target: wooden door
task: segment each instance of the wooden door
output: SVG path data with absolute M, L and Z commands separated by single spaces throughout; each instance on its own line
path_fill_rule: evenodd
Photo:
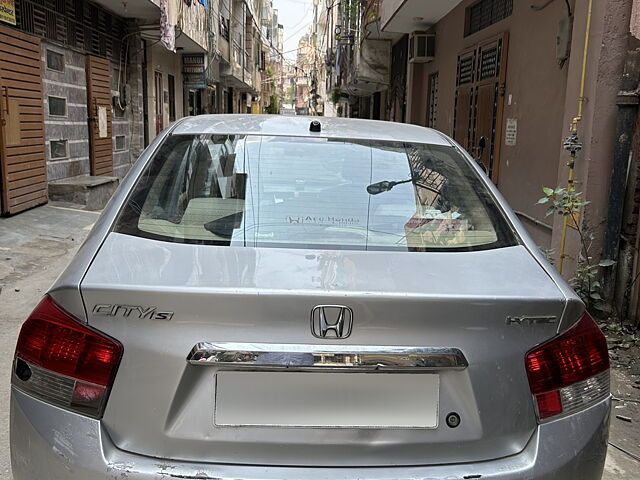
M 506 76 L 506 66 L 508 46 L 508 34 L 504 33 L 498 37 L 478 45 L 476 83 L 475 128 L 473 132 L 472 144 L 474 148 L 474 155 L 480 157 L 492 180 L 497 184 L 502 133 Z M 483 137 L 487 146 L 481 151 L 479 145 Z
M 160 134 L 164 127 L 163 88 L 163 80 L 161 72 L 155 72 L 154 82 L 155 88 L 154 92 L 155 96 L 155 107 L 156 129 L 156 135 Z
M 109 61 L 99 57 L 87 55 L 86 60 L 87 94 L 87 106 L 89 115 L 90 174 L 96 176 L 108 176 L 113 175 L 112 115 L 111 75 Z
M 458 84 L 456 94 L 454 129 L 454 138 L 475 157 L 480 159 L 492 180 L 497 184 L 502 135 L 508 42 L 508 32 L 477 45 L 461 54 L 458 59 Z M 484 149 L 479 148 L 483 138 L 485 145 Z
M 47 202 L 47 178 L 45 154 L 44 129 L 40 50 L 40 39 L 0 25 L 0 148 L 1 208 L 2 214 L 14 214 Z

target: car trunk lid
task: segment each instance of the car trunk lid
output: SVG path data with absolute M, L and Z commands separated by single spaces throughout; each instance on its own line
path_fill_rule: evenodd
M 537 425 L 524 365 L 524 353 L 555 334 L 566 303 L 558 288 L 523 246 L 476 252 L 424 253 L 225 247 L 179 244 L 110 233 L 80 285 L 90 324 L 122 342 L 125 352 L 101 422 L 120 449 L 160 458 L 245 464 L 317 466 L 425 465 L 486 460 L 516 454 L 525 447 Z M 347 338 L 315 337 L 313 311 L 316 306 L 347 307 L 352 313 L 352 330 Z M 448 425 L 449 414 L 457 414 L 460 425 Z M 333 324 L 338 318 L 330 308 L 327 322 Z M 429 361 L 417 356 L 433 353 Z M 255 353 L 268 353 L 261 361 Z M 209 361 L 218 354 L 223 361 Z

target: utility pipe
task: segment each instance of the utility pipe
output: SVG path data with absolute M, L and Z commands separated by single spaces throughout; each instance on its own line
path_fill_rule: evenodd
M 578 102 L 578 112 L 577 116 L 573 118 L 571 126 L 571 134 L 565 142 L 565 148 L 571 152 L 571 159 L 569 163 L 569 175 L 567 185 L 568 190 L 574 188 L 574 183 L 575 161 L 577 152 L 581 149 L 581 145 L 578 140 L 578 125 L 582 120 L 584 107 L 587 64 L 593 5 L 593 0 L 589 0 L 586 25 L 582 67 L 580 92 Z M 566 243 L 569 217 L 564 215 L 563 224 L 559 264 L 559 273 L 563 274 L 564 261 L 566 257 Z

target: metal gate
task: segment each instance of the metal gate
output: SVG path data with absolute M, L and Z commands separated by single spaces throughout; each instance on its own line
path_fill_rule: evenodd
M 456 98 L 455 103 L 454 138 L 475 157 L 480 157 L 492 180 L 497 184 L 502 134 L 508 46 L 508 32 L 463 51 L 458 57 Z M 485 139 L 485 149 L 480 148 L 481 138 Z
M 47 177 L 45 155 L 44 128 L 40 51 L 40 39 L 0 25 L 0 147 L 1 207 L 2 214 L 13 214 L 47 202 Z
M 113 174 L 112 116 L 111 78 L 109 61 L 99 57 L 88 55 L 86 59 L 87 93 L 89 116 L 90 171 L 91 175 L 103 175 L 108 176 Z

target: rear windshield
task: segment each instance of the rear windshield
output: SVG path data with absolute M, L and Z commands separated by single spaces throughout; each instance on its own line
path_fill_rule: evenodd
M 132 235 L 166 241 L 227 246 L 409 251 L 464 251 L 489 249 L 515 245 L 515 238 L 485 187 L 463 157 L 453 147 L 406 143 L 269 136 L 206 135 L 172 135 L 167 138 L 141 176 L 116 224 L 115 231 Z

